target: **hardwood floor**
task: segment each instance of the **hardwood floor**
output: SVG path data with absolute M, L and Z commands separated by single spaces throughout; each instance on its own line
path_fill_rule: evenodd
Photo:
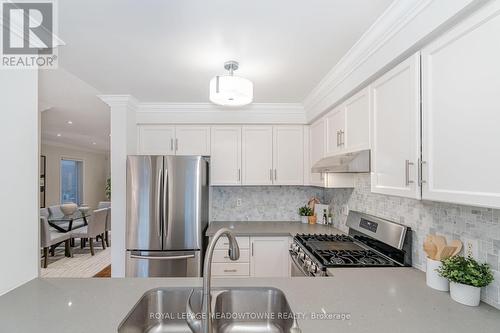
M 111 265 L 108 266 L 99 272 L 95 275 L 94 274 L 94 278 L 110 278 L 111 276 Z

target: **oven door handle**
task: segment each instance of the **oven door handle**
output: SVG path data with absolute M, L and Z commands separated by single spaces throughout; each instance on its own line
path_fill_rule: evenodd
M 305 272 L 304 270 L 292 252 L 293 251 L 288 251 L 290 252 L 290 256 L 292 260 L 292 265 L 295 265 L 301 273 L 305 276 L 311 276 L 311 273 L 309 272 Z

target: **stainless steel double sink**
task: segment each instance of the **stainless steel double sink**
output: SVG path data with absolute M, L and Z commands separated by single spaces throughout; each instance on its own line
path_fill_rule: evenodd
M 217 333 L 238 333 L 242 332 L 265 333 L 275 333 L 290 332 L 294 323 L 293 315 L 285 295 L 281 290 L 274 288 L 226 288 L 222 289 L 212 288 L 213 330 Z M 147 291 L 122 322 L 118 329 L 118 333 L 164 333 L 168 332 L 185 333 L 192 333 L 186 322 L 186 303 L 191 290 L 196 289 L 191 299 L 191 304 L 194 312 L 201 312 L 201 288 L 160 288 Z

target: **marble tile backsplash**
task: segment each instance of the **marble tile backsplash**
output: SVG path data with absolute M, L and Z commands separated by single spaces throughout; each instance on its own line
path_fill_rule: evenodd
M 306 204 L 309 198 L 315 196 L 319 198 L 323 198 L 324 191 L 320 188 L 301 186 L 268 186 L 222 187 L 219 186 L 211 188 L 211 221 L 299 221 L 298 208 Z M 237 199 L 241 199 L 241 206 L 237 206 Z
M 482 300 L 500 309 L 500 210 L 418 200 L 371 193 L 370 174 L 358 174 L 354 189 L 323 189 L 315 187 L 297 186 L 214 187 L 211 188 L 211 221 L 299 221 L 297 209 L 306 203 L 309 198 L 315 196 L 325 203 L 329 203 L 334 215 L 334 226 L 346 232 L 345 217 L 341 213 L 342 204 L 347 204 L 351 210 L 356 210 L 398 222 L 411 227 L 413 231 L 412 248 L 413 265 L 418 269 L 425 270 L 426 260 L 422 247 L 425 236 L 429 233 L 443 234 L 448 239 L 477 239 L 479 244 L 479 256 L 481 260 L 489 263 L 494 271 L 495 281 L 482 291 Z M 237 199 L 241 199 L 241 206 L 237 206 Z
M 449 239 L 477 239 L 479 244 L 479 256 L 481 260 L 489 263 L 494 271 L 495 281 L 489 286 L 482 289 L 482 300 L 500 309 L 500 264 L 499 260 L 500 244 L 500 210 L 426 201 L 422 201 L 371 193 L 370 174 L 358 174 L 356 179 L 355 189 L 325 189 L 323 200 L 329 203 L 334 213 L 334 225 L 341 230 L 346 230 L 345 217 L 341 213 L 341 205 L 347 204 L 350 210 L 356 210 L 398 222 L 413 228 L 413 241 L 412 248 L 413 266 L 425 271 L 425 254 L 422 249 L 424 238 L 429 233 L 436 233 L 444 235 Z

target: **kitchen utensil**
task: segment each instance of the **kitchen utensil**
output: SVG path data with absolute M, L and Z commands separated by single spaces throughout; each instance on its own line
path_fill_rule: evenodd
M 429 258 L 434 260 L 437 253 L 437 247 L 432 241 L 426 240 L 424 243 L 423 248 L 424 246 L 424 250 Z
M 452 256 L 456 249 L 456 247 L 452 246 L 445 246 L 437 255 L 437 259 L 439 260 L 443 260 L 448 258 Z
M 459 240 L 452 240 L 449 245 L 452 246 L 457 247 L 451 256 L 456 256 L 462 249 L 463 245 L 461 241 Z
M 433 243 L 436 245 L 437 249 L 437 254 L 435 259 L 439 260 L 440 253 L 447 244 L 446 239 L 444 236 L 434 235 L 433 238 Z

